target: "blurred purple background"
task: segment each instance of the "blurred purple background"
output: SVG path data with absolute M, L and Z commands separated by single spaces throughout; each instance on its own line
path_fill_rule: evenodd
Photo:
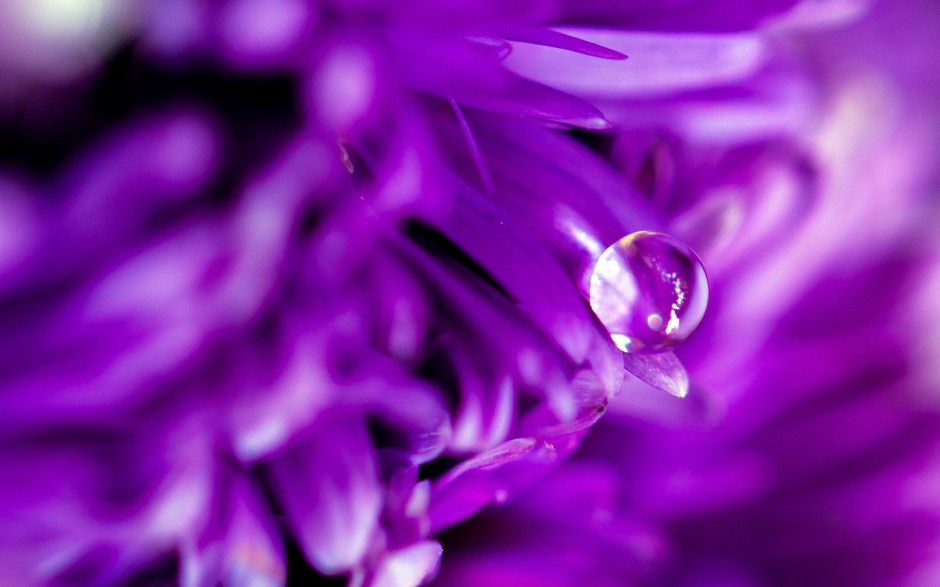
M 426 0 L 0 0 L 0 586 L 238 586 L 349 585 L 357 587 L 638 585 L 696 587 L 940 585 L 940 26 L 940 6 L 930 0 L 766 0 L 749 4 L 699 0 L 459 0 L 443 3 Z

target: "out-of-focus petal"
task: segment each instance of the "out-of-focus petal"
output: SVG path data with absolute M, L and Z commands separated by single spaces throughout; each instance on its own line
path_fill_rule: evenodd
M 555 447 L 530 437 L 511 440 L 462 463 L 435 483 L 432 493 L 430 510 L 431 532 L 437 532 L 467 518 L 489 503 L 506 501 L 514 490 L 534 482 L 546 473 L 560 456 Z
M 673 352 L 662 353 L 650 355 L 624 354 L 624 368 L 644 382 L 677 397 L 684 397 L 688 394 L 689 386 L 689 376 L 682 364 Z
M 672 95 L 682 91 L 739 80 L 752 74 L 766 62 L 766 49 L 760 37 L 752 33 L 710 34 L 627 33 L 614 30 L 562 29 L 564 33 L 630 55 L 630 59 L 622 61 L 600 60 L 576 53 L 528 43 L 517 43 L 505 63 L 510 69 L 523 76 L 575 95 L 594 98 L 638 98 Z
M 307 434 L 297 439 L 291 446 L 269 460 L 267 469 L 270 473 L 274 491 L 283 505 L 290 524 L 306 556 L 315 567 L 327 575 L 347 572 L 358 566 L 366 555 L 377 532 L 383 492 L 378 482 L 374 453 L 365 424 L 359 415 L 336 415 L 322 416 Z
M 184 547 L 181 575 L 181 584 L 185 587 L 210 587 L 220 583 L 234 587 L 280 587 L 285 584 L 286 576 L 282 541 L 271 521 L 257 489 L 246 479 L 242 479 L 239 472 L 220 476 L 217 490 L 220 494 L 213 501 L 213 514 L 203 535 Z
M 583 39 L 551 29 L 527 28 L 513 28 L 502 31 L 502 36 L 509 40 L 548 47 L 552 47 L 599 58 L 616 60 L 625 59 L 627 56 L 619 52 Z
M 440 544 L 434 541 L 423 541 L 403 549 L 387 553 L 377 567 L 372 581 L 368 583 L 368 587 L 416 587 L 424 582 L 436 569 L 442 554 L 442 548 Z
M 607 26 L 616 25 L 641 30 L 674 31 L 692 32 L 697 31 L 732 31 L 756 28 L 763 22 L 784 13 L 798 4 L 800 0 L 764 0 L 731 6 L 721 0 L 675 0 L 663 2 L 655 0 L 639 0 L 626 3 L 615 0 L 564 0 L 561 4 L 561 12 L 567 21 L 589 24 L 593 26 Z
M 528 80 L 492 63 L 481 50 L 469 43 L 465 47 L 451 43 L 441 44 L 439 39 L 425 38 L 420 42 L 412 38 L 396 39 L 395 48 L 401 53 L 400 60 L 411 63 L 407 71 L 403 72 L 407 85 L 444 98 L 452 98 L 462 105 L 507 115 L 589 129 L 604 129 L 610 126 L 598 109 L 587 102 L 555 88 Z M 459 70 L 446 65 L 455 62 L 463 64 Z

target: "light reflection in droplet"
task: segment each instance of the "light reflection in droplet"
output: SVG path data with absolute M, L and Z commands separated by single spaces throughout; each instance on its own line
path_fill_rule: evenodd
M 590 301 L 592 309 L 607 329 L 618 348 L 628 353 L 655 353 L 675 348 L 691 335 L 703 318 L 708 298 L 708 286 L 702 263 L 691 249 L 679 241 L 665 234 L 643 231 L 626 236 L 607 248 L 597 260 L 590 281 Z

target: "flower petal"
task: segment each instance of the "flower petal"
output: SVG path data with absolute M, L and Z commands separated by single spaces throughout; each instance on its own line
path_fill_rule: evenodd
M 531 28 L 515 27 L 502 30 L 502 36 L 508 40 L 561 49 L 585 55 L 604 59 L 619 60 L 626 59 L 627 56 L 621 53 L 589 41 L 554 30 L 545 28 Z
M 378 529 L 378 519 L 382 503 L 382 491 L 378 481 L 374 452 L 367 428 L 361 415 L 333 414 L 321 418 L 307 434 L 282 453 L 271 459 L 268 465 L 274 491 L 288 516 L 288 521 L 306 557 L 319 571 L 330 575 L 348 571 L 358 566 L 367 552 Z
M 508 68 L 522 76 L 574 95 L 595 98 L 631 98 L 670 95 L 683 91 L 742 79 L 756 72 L 766 62 L 766 48 L 761 38 L 753 33 L 706 34 L 635 33 L 609 30 L 561 29 L 565 33 L 631 55 L 627 61 L 600 60 L 576 53 L 527 43 L 515 43 L 505 63 Z
M 623 353 L 624 368 L 629 372 L 646 383 L 677 397 L 685 397 L 689 390 L 689 375 L 675 353 L 667 352 L 653 355 L 642 355 Z
M 619 0 L 562 0 L 560 8 L 566 22 L 576 22 L 596 26 L 621 26 L 636 30 L 691 31 L 731 31 L 757 28 L 760 23 L 786 12 L 801 0 L 762 0 L 751 2 L 730 4 L 725 0 L 633 0 L 626 2 Z
M 516 491 L 538 480 L 557 463 L 561 455 L 560 451 L 547 442 L 531 438 L 516 438 L 462 463 L 442 477 L 433 487 L 430 508 L 431 532 L 434 533 L 468 518 L 490 502 L 502 502 L 508 499 L 511 491 Z
M 416 587 L 421 584 L 437 569 L 443 550 L 440 544 L 434 541 L 423 541 L 402 549 L 386 553 L 376 569 L 373 580 L 369 583 L 369 587 Z
M 607 163 L 569 138 L 548 130 L 477 116 L 474 121 L 499 191 L 498 205 L 535 238 L 554 256 L 583 296 L 588 295 L 590 276 L 597 258 L 611 244 L 628 234 L 641 230 L 663 230 L 649 203 L 627 185 Z M 564 166 L 556 164 L 560 160 L 567 162 Z
M 222 480 L 219 491 L 227 494 L 216 499 L 214 505 L 219 517 L 210 521 L 206 534 L 194 544 L 184 546 L 181 579 L 182 587 L 206 587 L 222 584 L 233 587 L 279 587 L 285 584 L 286 570 L 281 539 L 257 490 L 237 472 Z
M 489 53 L 474 43 L 456 44 L 450 41 L 427 37 L 420 39 L 408 37 L 395 39 L 394 48 L 400 53 L 397 57 L 400 63 L 408 63 L 409 67 L 402 74 L 409 86 L 446 99 L 452 99 L 463 105 L 502 114 L 590 129 L 603 129 L 611 127 L 599 110 L 586 101 L 554 88 L 530 80 L 508 71 L 500 64 L 493 62 Z M 458 62 L 461 67 L 453 67 Z

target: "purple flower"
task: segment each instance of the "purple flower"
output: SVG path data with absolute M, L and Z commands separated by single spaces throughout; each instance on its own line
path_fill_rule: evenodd
M 936 234 L 923 226 L 936 220 L 936 111 L 937 79 L 900 64 L 885 23 L 904 29 L 925 44 L 927 23 L 937 23 L 937 8 L 921 3 L 902 7 L 885 4 L 851 29 L 801 38 L 821 97 L 820 121 L 800 135 L 786 135 L 773 125 L 754 135 L 754 120 L 734 114 L 753 111 L 750 92 L 711 90 L 678 97 L 663 107 L 677 116 L 646 128 L 632 128 L 619 136 L 612 155 L 658 203 L 674 234 L 694 245 L 709 270 L 712 302 L 700 332 L 677 353 L 688 367 L 693 387 L 681 402 L 630 379 L 576 455 L 536 489 L 499 508 L 492 508 L 442 538 L 446 557 L 438 580 L 441 585 L 925 585 L 936 581 L 936 553 L 940 515 L 933 499 L 940 441 L 935 403 L 936 369 L 923 364 L 935 339 L 935 296 Z M 729 114 L 720 132 L 698 133 L 717 105 Z M 870 60 L 865 67 L 845 64 L 862 53 Z M 633 102 L 621 102 L 624 117 L 634 120 Z M 658 111 L 644 100 L 639 108 Z
M 649 559 L 601 568 L 597 580 L 696 575 L 700 557 L 664 557 L 668 543 L 713 532 L 657 501 L 689 458 L 715 474 L 701 478 L 702 512 L 718 503 L 763 521 L 756 495 L 801 509 L 818 495 L 785 496 L 760 457 L 799 434 L 802 418 L 773 430 L 767 420 L 801 402 L 835 398 L 855 407 L 853 354 L 822 354 L 777 402 L 750 397 L 813 352 L 787 346 L 828 303 L 826 278 L 840 262 L 855 273 L 832 287 L 857 292 L 879 284 L 885 308 L 896 289 L 869 277 L 872 251 L 880 264 L 894 258 L 903 216 L 877 215 L 883 201 L 873 189 L 835 235 L 847 239 L 868 228 L 866 245 L 848 256 L 829 226 L 861 185 L 847 169 L 877 159 L 875 152 L 847 150 L 845 138 L 872 139 L 853 114 L 878 108 L 878 94 L 813 70 L 793 46 L 821 13 L 844 19 L 853 3 L 774 1 L 727 10 L 714 3 L 506 2 L 171 0 L 136 3 L 118 16 L 109 3 L 84 2 L 36 21 L 53 31 L 51 16 L 105 14 L 91 33 L 0 45 L 0 68 L 17 74 L 0 122 L 15 148 L 3 150 L 0 190 L 0 577 L 23 585 L 284 585 L 337 577 L 354 585 L 415 586 L 435 575 L 444 537 L 455 553 L 440 578 L 453 583 L 515 584 L 568 584 L 569 575 L 543 572 L 580 568 L 611 551 L 595 541 L 597 509 L 576 510 L 635 479 L 633 502 L 609 504 L 619 547 Z M 459 542 L 475 528 L 458 526 L 492 503 L 507 503 L 521 494 L 534 495 L 499 514 L 485 514 L 476 529 L 496 524 L 500 549 L 479 556 Z M 96 68 L 69 67 L 68 82 L 36 65 L 125 38 Z M 659 232 L 681 238 L 702 257 L 718 297 L 696 340 L 673 354 L 701 321 L 708 293 L 703 270 L 691 249 Z M 879 415 L 891 386 L 878 379 L 861 417 Z M 573 465 L 562 465 L 605 411 L 611 412 Z M 863 356 L 890 372 L 907 354 L 870 353 Z M 740 537 L 715 530 L 715 548 L 728 558 Z M 906 406 L 891 420 L 904 430 L 923 414 Z M 729 423 L 706 433 L 688 427 L 722 413 Z M 832 332 L 857 341 L 856 322 L 833 322 Z M 558 553 L 557 565 L 532 566 L 531 552 Z M 781 469 L 799 476 L 812 470 L 780 455 Z M 537 534 L 520 527 L 537 517 L 551 523 Z M 566 528 L 587 540 L 581 547 L 563 542 Z M 758 560 L 770 568 L 780 560 L 781 548 Z M 756 457 L 735 452 L 754 436 Z M 826 379 L 832 363 L 850 383 Z M 888 182 L 897 169 L 885 166 L 874 178 Z M 805 420 L 829 416 L 828 405 Z M 912 453 L 905 435 L 898 454 Z

